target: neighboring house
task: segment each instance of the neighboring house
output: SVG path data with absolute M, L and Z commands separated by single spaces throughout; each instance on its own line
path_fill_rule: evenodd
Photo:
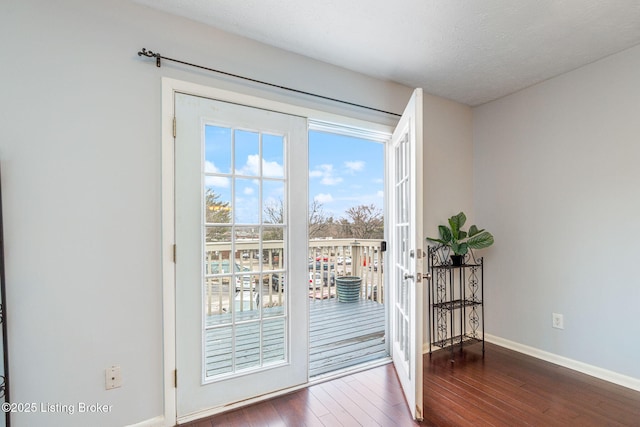
M 2 173 L 12 394 L 13 401 L 71 404 L 81 402 L 112 405 L 110 412 L 98 414 L 14 414 L 15 425 L 162 425 L 164 399 L 161 216 L 161 76 L 318 107 L 314 100 L 286 95 L 172 65 L 158 69 L 135 54 L 142 47 L 257 78 L 396 111 L 401 111 L 413 88 L 382 81 L 270 47 L 123 0 L 109 2 L 8 0 L 0 3 L 0 35 L 2 99 L 0 110 L 0 158 Z M 640 389 L 640 366 L 634 361 L 640 350 L 640 325 L 636 316 L 640 290 L 637 268 L 640 201 L 637 186 L 640 181 L 640 84 L 640 45 L 496 101 L 473 108 L 433 96 L 425 96 L 425 230 L 432 230 L 450 214 L 463 210 L 494 234 L 497 243 L 485 252 L 486 329 L 494 341 L 574 364 L 579 363 L 598 374 Z M 121 365 L 123 387 L 108 391 L 104 390 L 104 369 L 112 364 Z M 319 105 L 335 113 L 362 116 L 363 112 L 336 105 Z M 564 314 L 565 330 L 551 329 L 551 312 Z

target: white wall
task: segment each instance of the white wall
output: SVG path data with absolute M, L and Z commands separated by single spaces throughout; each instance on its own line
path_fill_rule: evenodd
M 472 110 L 468 106 L 425 93 L 423 106 L 424 124 L 424 151 L 423 155 L 424 173 L 424 231 L 430 237 L 438 237 L 438 225 L 447 223 L 449 217 L 463 211 L 468 217 L 466 228 L 474 222 L 473 194 L 473 155 L 472 132 Z
M 640 348 L 640 323 L 637 318 L 640 298 L 640 277 L 637 266 L 640 235 L 640 198 L 638 194 L 640 147 L 640 47 L 636 47 L 474 109 L 474 188 L 477 220 L 495 234 L 496 245 L 487 250 L 485 275 L 486 289 L 487 330 L 491 334 L 551 353 L 634 378 L 640 378 L 640 365 L 636 362 Z M 551 329 L 552 312 L 564 314 L 565 330 Z
M 423 194 L 424 235 L 422 240 L 425 252 L 430 244 L 425 237 L 438 237 L 438 225 L 447 223 L 449 217 L 463 210 L 468 218 L 466 229 L 474 222 L 473 191 L 473 156 L 472 133 L 472 111 L 470 107 L 425 93 L 423 103 L 423 123 L 424 127 L 423 176 L 424 183 Z M 429 338 L 429 329 L 425 322 L 423 333 L 423 348 L 428 349 Z M 425 317 L 427 317 L 428 281 L 423 281 Z M 424 269 L 427 270 L 427 258 L 424 258 Z
M 14 414 L 14 425 L 114 426 L 138 423 L 163 414 L 161 241 L 161 76 L 165 76 L 282 99 L 272 91 L 235 84 L 232 79 L 220 78 L 167 62 L 158 70 L 152 61 L 139 58 L 136 53 L 142 46 L 169 56 L 392 111 L 402 111 L 411 92 L 409 88 L 371 78 L 242 39 L 123 0 L 90 2 L 79 0 L 5 0 L 0 3 L 0 36 L 2 99 L 0 110 L 0 141 L 6 245 L 8 314 L 12 401 L 56 404 L 101 403 L 114 406 L 108 414 Z M 122 366 L 123 388 L 104 391 L 104 369 L 113 363 Z M 300 99 L 301 104 L 361 115 L 353 110 Z

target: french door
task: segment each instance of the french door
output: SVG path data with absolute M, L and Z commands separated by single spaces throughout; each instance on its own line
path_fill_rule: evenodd
M 179 93 L 175 93 L 175 283 L 177 400 L 176 409 L 178 422 L 215 412 L 229 404 L 308 382 L 308 314 L 306 278 L 307 252 L 307 122 L 305 118 Z
M 390 251 L 391 263 L 393 267 L 390 276 L 390 315 L 391 347 L 392 358 L 410 410 L 414 419 L 422 419 L 423 395 L 422 379 L 423 303 L 422 272 L 423 266 L 422 197 L 422 90 L 416 88 L 393 134 L 389 150 L 389 189 L 392 202 L 389 210 L 391 214 Z

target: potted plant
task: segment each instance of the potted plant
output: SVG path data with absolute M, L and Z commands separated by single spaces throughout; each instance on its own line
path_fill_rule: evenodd
M 440 238 L 433 238 L 427 237 L 427 240 L 441 244 L 442 246 L 449 247 L 453 253 L 451 256 L 453 266 L 459 266 L 463 264 L 464 256 L 468 253 L 469 249 L 481 249 L 491 246 L 494 242 L 493 236 L 488 232 L 483 229 L 478 229 L 477 225 L 472 225 L 467 232 L 462 229 L 466 221 L 466 216 L 463 212 L 449 218 L 448 222 L 450 226 L 444 225 L 438 225 Z

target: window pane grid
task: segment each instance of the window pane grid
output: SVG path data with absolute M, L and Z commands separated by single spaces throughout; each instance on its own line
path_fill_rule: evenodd
M 228 350 L 227 359 L 209 357 L 206 350 L 204 373 L 209 380 L 261 368 L 266 364 L 281 363 L 287 360 L 286 345 L 287 305 L 285 251 L 284 243 L 287 234 L 286 209 L 286 179 L 284 165 L 284 136 L 247 129 L 236 129 L 205 125 L 205 163 L 202 174 L 204 186 L 203 242 L 205 257 L 203 296 L 205 318 L 203 330 L 203 340 L 205 347 L 219 344 Z M 209 142 L 208 135 L 217 135 Z M 267 207 L 272 207 L 270 217 Z M 224 337 L 217 340 L 210 337 Z

